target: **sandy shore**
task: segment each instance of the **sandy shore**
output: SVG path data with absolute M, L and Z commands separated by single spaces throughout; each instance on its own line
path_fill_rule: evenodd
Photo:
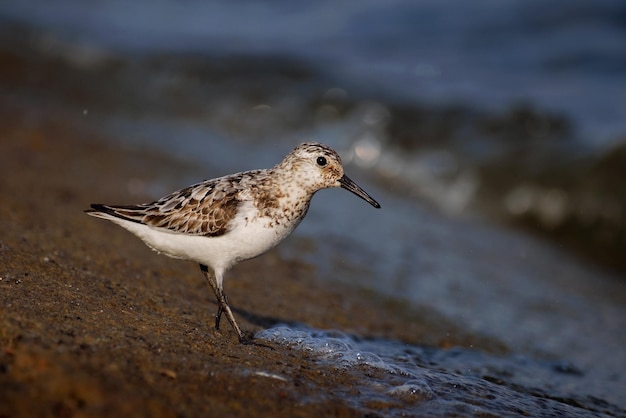
M 129 180 L 147 182 L 183 167 L 181 162 L 150 152 L 139 153 L 118 149 L 84 125 L 79 127 L 53 111 L 0 103 L 0 187 L 2 199 L 0 214 L 0 417 L 31 416 L 301 416 L 354 416 L 363 413 L 332 393 L 335 387 L 350 388 L 351 375 L 330 370 L 301 351 L 278 346 L 240 345 L 226 322 L 220 332 L 212 328 L 215 301 L 196 265 L 159 256 L 121 228 L 83 215 L 90 202 L 136 202 L 155 198 L 130 193 Z M 492 352 L 504 349 L 498 343 L 464 333 L 451 323 L 424 309 L 418 310 L 364 291 L 326 283 L 316 276 L 315 266 L 281 259 L 277 251 L 235 267 L 225 285 L 240 325 L 251 333 L 283 322 L 398 339 L 411 343 L 436 346 L 469 345 Z M 369 406 L 383 415 L 387 404 Z M 281 375 L 285 380 L 274 379 L 258 372 Z

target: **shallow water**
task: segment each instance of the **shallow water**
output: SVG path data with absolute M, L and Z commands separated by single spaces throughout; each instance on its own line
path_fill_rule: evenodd
M 585 374 L 567 362 L 539 360 L 520 355 L 505 357 L 491 356 L 477 351 L 457 348 L 446 350 L 412 346 L 395 341 L 367 340 L 337 332 L 278 326 L 258 333 L 256 338 L 277 343 L 308 352 L 322 364 L 327 364 L 339 371 L 355 374 L 362 385 L 345 389 L 345 396 L 361 410 L 372 409 L 370 405 L 385 405 L 385 416 L 403 416 L 428 411 L 429 416 L 473 415 L 504 416 L 590 416 L 611 416 L 621 414 L 619 409 L 583 392 L 579 393 L 574 389 Z M 350 395 L 356 391 L 358 396 Z

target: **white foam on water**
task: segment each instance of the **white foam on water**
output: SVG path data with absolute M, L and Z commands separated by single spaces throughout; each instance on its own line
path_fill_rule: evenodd
M 525 414 L 531 416 L 547 415 L 579 417 L 588 416 L 590 412 L 598 416 L 619 414 L 619 408 L 584 393 L 573 393 L 571 382 L 581 378 L 583 373 L 571 365 L 561 362 L 541 361 L 521 356 L 492 356 L 478 351 L 456 348 L 448 350 L 410 345 L 401 342 L 377 339 L 364 339 L 334 330 L 325 331 L 299 326 L 278 325 L 255 334 L 255 338 L 307 352 L 317 364 L 353 374 L 360 386 L 334 389 L 333 395 L 368 411 L 368 401 L 379 401 L 386 405 L 385 414 L 398 415 L 415 413 L 416 409 L 434 416 L 444 416 L 461 413 L 490 413 L 500 416 Z M 542 384 L 549 386 L 549 390 L 540 389 Z

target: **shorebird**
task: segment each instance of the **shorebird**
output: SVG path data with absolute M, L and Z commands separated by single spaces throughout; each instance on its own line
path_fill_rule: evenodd
M 345 175 L 339 155 L 328 146 L 313 142 L 307 142 L 297 146 L 282 161 L 272 168 L 247 171 L 201 182 L 172 193 L 152 203 L 129 205 L 92 204 L 86 214 L 114 222 L 137 236 L 149 247 L 157 252 L 174 258 L 194 261 L 199 264 L 217 299 L 218 308 L 215 318 L 215 328 L 219 329 L 221 315 L 225 314 L 241 343 L 249 341 L 237 324 L 223 288 L 224 275 L 229 268 L 242 261 L 258 256 L 275 246 L 290 234 L 306 215 L 311 199 L 316 192 L 326 188 L 341 187 L 359 196 L 376 208 L 380 208 L 379 204 L 360 187 Z

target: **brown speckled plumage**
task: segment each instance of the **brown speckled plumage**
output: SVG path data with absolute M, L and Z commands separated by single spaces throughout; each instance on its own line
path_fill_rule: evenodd
M 218 178 L 193 185 L 171 194 L 151 203 L 132 205 L 117 206 L 105 205 L 113 214 L 135 222 L 158 228 L 164 228 L 179 233 L 214 237 L 226 234 L 229 230 L 229 225 L 236 215 L 241 201 L 245 198 L 242 194 L 242 190 L 255 194 L 244 186 L 252 178 L 260 176 L 262 169 Z

